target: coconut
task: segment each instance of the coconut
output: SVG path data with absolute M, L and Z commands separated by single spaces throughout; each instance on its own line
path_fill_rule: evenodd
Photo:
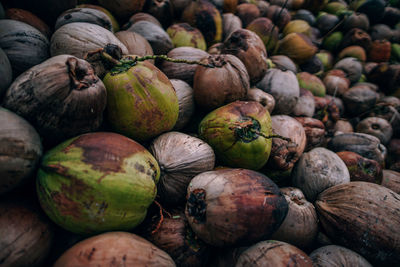
M 251 101 L 255 101 L 260 103 L 261 104 L 267 109 L 269 113 L 273 113 L 272 112 L 275 106 L 275 100 L 272 95 L 269 94 L 258 88 L 254 87 L 254 88 L 249 89 L 247 95 L 247 100 Z
M 195 102 L 201 108 L 207 111 L 210 111 L 229 103 L 239 100 L 245 100 L 248 91 L 250 87 L 249 75 L 248 74 L 245 65 L 235 56 L 227 54 L 223 54 L 221 55 L 210 55 L 208 58 L 204 58 L 201 62 L 208 65 L 215 66 L 214 68 L 205 67 L 200 65 L 196 69 L 194 77 L 193 89 Z M 213 91 L 209 89 L 213 87 Z
M 254 101 L 237 101 L 221 107 L 207 114 L 200 123 L 199 128 L 199 136 L 209 144 L 214 150 L 218 160 L 227 166 L 244 168 L 257 170 L 263 167 L 268 160 L 271 150 L 271 136 L 272 132 L 270 115 L 266 108 L 259 103 Z
M 104 7 L 108 10 L 113 14 L 117 16 L 121 21 L 125 20 L 130 16 L 141 11 L 144 5 L 145 1 L 145 0 L 132 1 L 128 0 L 98 0 L 99 4 Z
M 344 133 L 346 134 L 337 135 L 332 138 L 328 145 L 330 149 L 336 152 L 345 151 L 351 151 L 359 154 L 364 157 L 375 160 L 380 164 L 384 164 L 387 152 L 386 148 L 380 143 L 379 139 L 371 135 L 362 133 Z
M 235 267 L 254 266 L 263 266 L 268 267 L 283 266 L 287 266 L 291 264 L 301 267 L 309 267 L 313 266 L 312 261 L 305 252 L 290 244 L 284 242 L 271 240 L 267 240 L 258 243 L 252 246 L 243 252 L 240 256 L 235 266 Z
M 159 164 L 161 171 L 160 181 L 158 185 L 158 193 L 162 202 L 168 204 L 176 204 L 183 203 L 185 199 L 187 187 L 193 177 L 203 172 L 213 170 L 215 162 L 215 156 L 211 147 L 203 141 L 195 137 L 177 132 L 169 132 L 159 136 L 150 144 L 150 150 Z
M 172 1 L 168 0 L 147 0 L 149 1 L 145 1 L 145 4 L 143 8 L 143 11 L 154 16 L 154 17 L 158 19 L 161 24 L 166 28 L 171 25 L 172 22 L 174 18 L 173 6 Z
M 299 82 L 300 89 L 301 88 L 303 88 L 308 90 L 315 96 L 319 96 L 321 97 L 325 96 L 326 91 L 325 86 L 321 80 L 316 76 L 307 72 L 301 72 L 296 75 Z
M 393 132 L 391 124 L 386 120 L 382 118 L 376 117 L 368 117 L 359 122 L 356 127 L 356 131 L 358 132 L 372 135 L 378 138 L 383 145 L 387 145 L 391 139 L 393 134 Z
M 296 19 L 291 21 L 283 28 L 283 33 L 285 36 L 291 33 L 297 32 L 298 33 L 302 33 L 310 37 L 311 37 L 311 28 L 307 21 Z
M 111 19 L 102 11 L 91 8 L 74 8 L 66 11 L 61 14 L 58 18 L 55 25 L 55 30 L 59 29 L 63 25 L 74 22 L 85 22 L 89 23 L 96 24 L 110 31 L 113 31 L 113 27 Z
M 251 170 L 241 169 L 221 169 L 214 171 L 204 172 L 194 177 L 188 187 L 187 200 L 185 212 L 189 223 L 194 232 L 204 241 L 211 245 L 220 247 L 225 246 L 237 246 L 250 244 L 268 238 L 281 224 L 288 211 L 288 204 L 279 189 L 269 178 L 262 174 Z
M 123 54 L 127 54 L 128 52 L 127 48 L 117 39 L 113 33 L 98 25 L 84 22 L 75 22 L 66 24 L 61 27 L 52 35 L 50 51 L 52 56 L 66 54 L 73 55 L 79 58 L 84 58 L 89 53 L 104 47 L 109 44 L 115 45 L 121 49 Z
M 134 32 L 128 31 L 120 31 L 115 34 L 115 36 L 124 44 L 128 51 L 128 54 L 140 56 L 153 55 L 153 50 L 149 42 L 143 37 L 139 34 Z
M 151 154 L 140 144 L 124 136 L 113 133 L 98 132 L 83 135 L 67 140 L 46 153 L 42 159 L 37 177 L 37 191 L 40 203 L 44 211 L 56 224 L 69 231 L 81 234 L 93 234 L 107 231 L 120 230 L 130 230 L 142 222 L 146 215 L 148 206 L 152 203 L 156 195 L 156 187 L 160 174 L 160 170 L 157 162 Z
M 103 117 L 103 112 L 106 106 L 106 90 L 102 82 L 94 73 L 93 69 L 89 63 L 73 56 L 65 55 L 60 55 L 49 59 L 42 63 L 33 67 L 18 77 L 11 85 L 6 92 L 2 102 L 2 106 L 14 112 L 24 118 L 32 124 L 43 139 L 53 144 L 79 134 L 96 130 L 100 127 Z
M 376 183 L 380 184 L 382 180 L 382 168 L 377 161 L 365 158 L 358 154 L 350 151 L 344 151 L 336 153 L 343 161 L 346 165 L 349 171 L 350 175 L 350 181 L 362 181 Z
M 323 145 L 325 141 L 325 135 L 326 133 L 324 124 L 319 120 L 313 118 L 305 117 L 295 117 L 295 119 L 301 123 L 305 131 L 307 141 L 305 151 L 309 151 L 312 149 Z
M 163 61 L 160 67 L 161 71 L 166 74 L 168 78 L 173 79 L 178 79 L 182 80 L 186 82 L 190 85 L 193 85 L 193 81 L 195 70 L 196 72 L 197 65 L 193 64 L 184 64 L 176 63 L 165 61 Z M 167 56 L 174 59 L 182 59 L 189 60 L 198 61 L 210 55 L 206 52 L 200 49 L 195 48 L 191 47 L 179 47 L 173 49 L 169 52 L 168 52 Z
M 273 169 L 286 170 L 291 169 L 303 153 L 306 143 L 306 137 L 304 129 L 300 123 L 292 117 L 285 115 L 275 115 L 271 117 L 272 127 L 273 133 L 282 137 L 290 139 L 290 141 L 279 138 L 272 138 L 272 146 L 270 158 L 268 162 L 268 166 Z
M 284 55 L 274 55 L 269 58 L 275 66 L 275 68 L 277 68 L 283 71 L 289 70 L 296 74 L 297 72 L 297 67 L 295 63 L 288 57 Z
M 48 25 L 44 22 L 38 17 L 34 14 L 27 10 L 16 8 L 8 8 L 6 11 L 5 18 L 16 20 L 26 23 L 32 26 L 37 29 L 44 35 L 48 38 L 51 36 L 51 31 Z
M 243 24 L 243 27 L 247 27 L 247 25 L 257 18 L 261 16 L 260 11 L 256 4 L 250 3 L 243 3 L 238 5 L 236 10 L 236 14 L 241 20 Z
M 224 40 L 232 33 L 237 30 L 242 28 L 242 22 L 239 17 L 231 13 L 224 13 L 223 15 L 222 13 L 223 23 L 223 40 Z
M 292 187 L 280 188 L 289 206 L 288 213 L 283 222 L 276 232 L 272 235 L 272 239 L 286 242 L 301 248 L 307 248 L 312 245 L 317 236 L 318 230 L 318 220 L 315 208 L 311 203 L 306 200 L 304 195 L 300 189 Z
M 343 28 L 344 31 L 347 32 L 352 29 L 355 28 L 362 29 L 360 30 L 368 31 L 369 29 L 369 25 L 370 25 L 368 17 L 364 14 L 355 12 L 353 13 L 344 19 Z
M 239 29 L 234 32 L 228 37 L 224 43 L 224 46 L 222 50 L 222 53 L 232 54 L 239 58 L 244 64 L 246 68 L 250 78 L 250 82 L 253 84 L 259 82 L 265 74 L 268 68 L 267 61 L 267 52 L 264 44 L 260 37 L 255 33 L 249 30 L 243 29 Z
M 134 234 L 123 232 L 110 232 L 88 238 L 78 243 L 64 252 L 64 254 L 54 263 L 53 267 L 92 267 L 105 264 L 110 265 L 146 266 L 161 267 L 172 267 L 176 266 L 171 257 L 165 252 L 158 248 L 148 241 Z
M 398 194 L 400 194 L 400 173 L 392 170 L 387 170 L 385 169 L 382 171 L 383 175 L 382 181 L 381 185 L 385 187 L 390 189 Z
M 19 21 L 7 19 L 0 20 L 0 46 L 6 54 L 15 75 L 16 76 L 28 69 L 43 62 L 50 57 L 49 52 L 49 42 L 46 36 L 42 34 L 39 30 L 25 23 Z
M 305 35 L 301 33 L 290 33 L 280 40 L 278 46 L 278 54 L 282 54 L 287 56 L 297 63 L 302 63 L 311 58 L 315 55 L 317 51 L 317 47 L 311 42 L 310 38 Z
M 354 115 L 359 115 L 368 111 L 372 110 L 377 101 L 379 97 L 378 93 L 369 88 L 361 87 L 353 87 L 343 93 L 342 98 L 346 108 L 349 114 Z
M 205 0 L 200 0 L 198 1 L 192 1 L 184 10 L 182 14 L 181 20 L 188 23 L 192 26 L 199 29 L 202 33 L 208 45 L 223 41 L 222 40 L 222 18 L 219 12 L 215 6 L 211 3 Z
M 171 39 L 167 32 L 162 28 L 155 24 L 151 22 L 145 21 L 138 21 L 133 24 L 126 30 L 131 31 L 141 35 L 150 43 L 155 54 L 159 55 L 166 54 L 173 48 L 173 44 Z
M 28 181 L 32 177 L 42 155 L 42 146 L 40 138 L 35 129 L 25 120 L 19 116 L 5 109 L 0 107 L 0 122 L 2 126 L 0 133 L 0 141 L 2 145 L 0 147 L 0 154 L 2 155 L 0 158 L 0 194 L 7 192 Z
M 266 11 L 265 17 L 269 18 L 279 29 L 283 29 L 291 20 L 291 15 L 288 10 L 288 9 L 277 5 L 271 4 Z
M 125 29 L 125 30 L 132 26 L 135 23 L 141 21 L 145 21 L 150 22 L 162 28 L 162 26 L 158 19 L 153 16 L 150 14 L 142 12 L 138 12 L 131 16 L 128 21 L 124 26 L 123 24 L 123 29 Z
M 178 266 L 204 266 L 208 258 L 210 250 L 208 245 L 198 238 L 196 234 L 193 232 L 188 223 L 184 213 L 179 210 L 172 212 L 170 217 L 164 217 L 159 228 L 154 229 L 151 233 L 146 233 L 145 237 L 155 245 L 169 254 Z
M 374 62 L 388 62 L 391 56 L 391 44 L 389 41 L 385 40 L 376 40 L 372 42 L 368 55 L 368 60 Z
M 7 88 L 8 88 L 12 81 L 12 70 L 10 62 L 5 52 L 0 48 L 0 74 L 2 78 L 1 80 L 0 78 L 0 99 Z
M 298 116 L 302 116 L 311 117 L 314 115 L 315 109 L 315 101 L 313 96 L 311 92 L 305 89 L 301 88 L 300 89 L 300 96 L 298 99 L 297 103 L 292 112 L 293 115 Z
M 263 42 L 265 46 L 267 51 L 274 51 L 279 39 L 278 36 L 279 32 L 277 27 L 274 27 L 274 25 L 270 19 L 264 17 L 255 18 L 252 22 L 247 25 L 246 29 L 254 32 L 260 37 Z
M 338 56 L 338 59 L 342 59 L 348 57 L 352 57 L 357 59 L 362 62 L 365 62 L 367 58 L 366 52 L 364 48 L 360 46 L 354 45 L 346 47 L 341 51 L 340 52 Z
M 336 185 L 350 182 L 350 175 L 346 166 L 339 156 L 337 156 L 334 152 L 322 147 L 317 147 L 306 153 L 301 156 L 292 173 L 292 182 L 294 186 L 302 190 L 309 201 L 313 201 L 317 198 L 318 194 L 322 192 L 326 189 Z
M 295 74 L 291 71 L 283 71 L 279 69 L 269 69 L 265 75 L 262 79 L 256 86 L 266 92 L 270 94 L 275 98 L 276 104 L 274 110 L 274 114 L 290 114 L 296 106 L 298 99 L 300 95 L 300 90 L 298 82 Z
M 206 43 L 204 38 L 202 34 L 198 29 L 193 27 L 186 23 L 178 23 L 170 26 L 166 30 L 171 39 L 173 46 L 176 47 L 186 46 L 193 47 L 203 50 L 206 50 Z
M 346 184 L 337 185 L 326 190 L 319 195 L 315 204 L 321 224 L 327 234 L 336 244 L 351 248 L 356 252 L 363 256 L 372 263 L 382 267 L 384 265 L 391 266 L 398 263 L 400 259 L 400 245 L 399 247 L 400 234 L 397 230 L 400 226 L 400 211 L 398 208 L 400 204 L 400 196 L 391 190 L 377 184 L 365 182 L 351 182 Z
M 114 32 L 118 32 L 120 29 L 119 23 L 118 22 L 114 16 L 106 9 L 98 5 L 88 4 L 81 4 L 76 6 L 78 8 L 89 8 L 98 10 L 102 12 L 107 15 L 107 17 L 111 20 L 112 26 L 112 31 Z
M 333 245 L 329 245 L 327 246 L 321 247 L 315 250 L 310 254 L 310 258 L 311 258 L 315 266 L 354 266 L 373 267 L 367 260 L 357 253 L 351 250 L 341 246 Z
M 195 110 L 195 106 L 193 94 L 193 89 L 185 82 L 181 80 L 175 79 L 170 79 L 171 82 L 176 93 L 178 99 L 179 109 L 179 113 L 177 121 L 173 129 L 178 130 L 183 129 L 190 120 Z
M 115 131 L 123 134 L 135 140 L 142 141 L 148 140 L 164 132 L 171 130 L 174 126 L 178 117 L 179 111 L 179 105 L 176 93 L 169 79 L 156 67 L 152 64 L 146 61 L 142 62 L 136 62 L 132 57 L 126 57 L 121 60 L 122 66 L 117 65 L 105 76 L 103 80 L 107 90 L 107 115 L 108 121 Z
M 37 210 L 22 202 L 9 199 L 8 201 L 1 200 L 0 205 L 0 233 L 1 237 L 0 248 L 0 257 L 2 266 L 44 266 L 44 262 L 50 251 L 54 238 L 54 229 L 52 224 Z

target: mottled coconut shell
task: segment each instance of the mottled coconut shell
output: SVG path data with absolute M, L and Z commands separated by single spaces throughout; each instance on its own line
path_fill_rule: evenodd
M 0 99 L 7 88 L 8 88 L 12 81 L 12 70 L 10 62 L 5 52 L 0 47 L 0 76 L 2 77 L 0 80 Z
M 316 203 L 315 203 L 321 224 L 328 236 L 337 244 L 352 248 L 356 252 L 360 254 L 377 266 L 395 266 L 400 260 L 400 224 L 400 195 L 387 188 L 376 184 L 364 182 L 353 182 L 345 184 L 337 185 L 326 190 L 318 196 Z
M 175 90 L 176 94 L 178 98 L 179 108 L 179 113 L 177 121 L 173 129 L 178 130 L 183 129 L 190 120 L 195 110 L 195 104 L 193 95 L 193 91 L 192 87 L 185 82 L 181 80 L 175 79 L 170 79 L 171 82 Z
M 235 266 L 236 267 L 243 267 L 247 266 L 262 267 L 294 266 L 303 267 L 313 267 L 312 261 L 307 255 L 306 253 L 291 244 L 279 241 L 269 240 L 260 242 L 252 246 L 243 252 L 240 256 Z
M 367 117 L 358 123 L 356 127 L 356 131 L 358 132 L 372 135 L 378 138 L 382 144 L 387 145 L 391 139 L 393 134 L 393 130 L 391 124 L 385 119 L 377 117 Z
M 265 75 L 262 79 L 256 86 L 266 92 L 270 94 L 275 98 L 276 104 L 274 110 L 274 114 L 290 114 L 296 106 L 298 99 L 300 95 L 300 90 L 299 86 L 298 81 L 295 74 L 291 70 L 283 71 L 279 69 L 269 69 Z
M 24 119 L 12 112 L 0 107 L 0 156 L 0 194 L 7 192 L 27 181 L 34 173 L 42 155 L 42 146 L 40 138 L 35 129 Z
M 149 42 L 143 37 L 139 34 L 134 32 L 128 31 L 120 31 L 114 34 L 126 47 L 129 55 L 145 56 L 146 55 L 154 55 L 153 50 Z
M 258 82 L 262 79 L 266 72 L 268 68 L 267 59 L 267 54 L 265 46 L 263 42 L 259 36 L 255 33 L 251 31 L 244 29 L 239 29 L 234 32 L 228 37 L 224 43 L 224 46 L 222 50 L 222 53 L 232 54 L 239 58 L 244 64 L 250 77 L 250 82 L 253 84 Z
M 268 238 L 281 224 L 288 211 L 288 204 L 277 186 L 267 177 L 255 171 L 244 169 L 227 169 L 205 172 L 194 177 L 188 187 L 187 200 L 185 213 L 189 223 L 195 233 L 204 241 L 209 244 L 220 247 L 229 245 L 236 246 L 253 243 Z
M 55 30 L 66 24 L 76 22 L 85 22 L 98 25 L 110 31 L 113 31 L 113 27 L 111 19 L 102 11 L 91 8 L 74 8 L 66 11 L 61 14 L 58 18 L 55 25 Z
M 292 182 L 294 186 L 302 190 L 309 201 L 313 201 L 317 198 L 318 194 L 322 192 L 326 189 L 335 185 L 350 182 L 350 176 L 346 166 L 339 156 L 337 156 L 334 152 L 322 147 L 317 147 L 308 152 L 303 154 L 294 168 L 292 174 Z
M 309 37 L 301 33 L 290 33 L 280 40 L 278 46 L 278 54 L 282 54 L 287 56 L 297 63 L 301 64 L 311 58 L 316 54 L 318 49 L 312 42 Z
M 163 61 L 160 68 L 167 76 L 170 79 L 178 79 L 182 80 L 186 82 L 190 85 L 193 85 L 194 74 L 198 65 L 194 64 L 172 63 L 174 62 Z M 176 59 L 194 60 L 198 61 L 210 55 L 203 50 L 191 47 L 179 47 L 171 50 L 167 55 L 168 57 Z
M 158 248 L 148 241 L 134 234 L 123 232 L 109 232 L 88 238 L 76 244 L 70 248 L 54 263 L 53 267 L 80 267 L 111 266 L 138 266 L 161 267 L 174 267 L 175 263 L 167 253 Z
M 158 185 L 158 193 L 163 203 L 172 204 L 176 204 L 181 203 L 185 200 L 187 187 L 193 177 L 203 172 L 209 171 L 214 168 L 215 160 L 214 150 L 206 143 L 200 139 L 189 135 L 177 132 L 168 132 L 155 139 L 150 146 L 150 150 L 160 165 L 161 175 Z
M 333 267 L 338 266 L 352 266 L 369 267 L 373 266 L 364 258 L 360 255 L 353 251 L 347 248 L 341 246 L 333 245 L 329 245 L 327 246 L 321 247 L 315 250 L 310 254 L 310 258 L 311 258 L 314 265 L 315 266 Z
M 226 39 L 232 33 L 237 30 L 242 28 L 242 22 L 239 17 L 231 13 L 225 13 L 222 15 L 223 21 L 223 39 Z
M 106 90 L 102 82 L 94 73 L 93 69 L 88 62 L 70 55 L 60 55 L 49 59 L 42 63 L 33 67 L 18 77 L 11 85 L 7 91 L 2 102 L 2 106 L 13 111 L 30 122 L 44 139 L 57 141 L 83 133 L 97 130 L 102 122 L 103 114 L 106 104 Z
M 0 204 L 0 234 L 1 238 L 0 247 L 0 252 L 1 266 L 7 267 L 16 266 L 35 266 L 39 267 L 43 265 L 53 243 L 54 233 L 53 227 L 48 220 L 37 211 L 25 204 L 2 200 Z
M 292 187 L 285 187 L 280 189 L 289 205 L 288 213 L 283 222 L 276 232 L 272 235 L 272 239 L 286 242 L 301 248 L 308 248 L 314 241 L 318 233 L 318 220 L 315 208 L 312 203 L 308 202 L 300 189 Z
M 72 23 L 68 23 L 61 27 L 52 35 L 50 51 L 52 56 L 67 54 L 75 56 L 79 58 L 84 58 L 89 53 L 104 47 L 108 44 L 112 44 L 117 46 L 121 49 L 123 54 L 127 54 L 128 51 L 124 44 L 118 40 L 113 33 L 98 25 L 84 22 L 76 22 Z
M 14 74 L 18 75 L 28 69 L 46 60 L 49 56 L 49 42 L 46 36 L 41 33 L 40 31 L 28 24 L 14 20 L 4 19 L 0 21 L 0 46 L 6 54 L 11 64 Z
M 245 100 L 248 91 L 250 87 L 249 75 L 244 64 L 235 56 L 227 54 L 222 54 L 220 55 L 211 55 L 207 58 L 200 60 L 204 64 L 208 64 L 217 67 L 211 68 L 201 66 L 197 66 L 194 76 L 193 88 L 195 101 L 198 106 L 206 111 L 210 111 L 229 103 L 239 100 Z
M 359 154 L 364 157 L 375 160 L 380 164 L 384 164 L 387 152 L 386 148 L 380 143 L 379 139 L 371 135 L 362 133 L 345 133 L 338 135 L 334 136 L 329 143 L 328 146 L 331 150 L 336 152 L 345 151 L 351 151 Z
M 307 140 L 305 151 L 308 151 L 316 147 L 322 146 L 325 141 L 325 133 L 326 135 L 325 127 L 322 121 L 319 120 L 314 118 L 306 117 L 295 117 L 295 119 L 301 123 L 305 131 Z
M 145 38 L 150 44 L 155 54 L 159 55 L 166 54 L 173 48 L 173 44 L 171 39 L 167 32 L 161 27 L 151 22 L 145 21 L 138 21 L 128 28 L 127 31 L 131 31 L 139 34 Z

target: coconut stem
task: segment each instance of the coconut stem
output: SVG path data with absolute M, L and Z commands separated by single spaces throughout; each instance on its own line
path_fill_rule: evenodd
M 164 209 L 159 202 L 155 201 L 154 202 L 159 208 L 160 218 L 159 223 L 158 221 L 156 228 L 150 233 L 153 234 L 157 233 L 161 226 L 164 220 L 164 214 L 163 216 L 164 211 L 170 218 L 171 216 L 171 214 Z

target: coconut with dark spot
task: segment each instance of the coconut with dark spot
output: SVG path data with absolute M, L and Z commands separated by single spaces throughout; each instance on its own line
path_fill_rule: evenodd
M 45 212 L 56 224 L 69 231 L 81 234 L 93 234 L 101 232 L 117 230 L 130 230 L 143 221 L 147 212 L 147 208 L 153 201 L 156 195 L 156 187 L 160 174 L 160 170 L 157 162 L 154 158 L 143 146 L 128 138 L 115 133 L 98 132 L 83 135 L 70 139 L 50 150 L 45 154 L 40 165 L 37 177 L 37 192 L 41 206 Z
M 177 95 L 169 79 L 156 67 L 152 64 L 146 61 L 142 62 L 134 62 L 132 58 L 128 57 L 122 61 L 122 66 L 117 66 L 102 79 L 107 90 L 107 113 L 108 121 L 115 131 L 125 135 L 137 141 L 143 141 L 154 137 L 173 128 L 177 120 L 179 112 L 179 107 Z
M 198 29 L 191 26 L 187 23 L 177 23 L 170 26 L 166 30 L 171 39 L 172 43 L 175 47 L 180 47 L 184 46 L 197 48 L 202 50 L 206 50 L 207 46 L 204 38 L 202 33 Z
M 380 184 L 382 180 L 382 168 L 377 161 L 366 158 L 354 152 L 348 151 L 344 151 L 340 152 L 337 152 L 337 154 L 343 161 L 346 165 L 349 171 L 351 181 L 362 181 L 376 183 Z
M 225 105 L 209 113 L 201 122 L 199 126 L 199 135 L 204 140 L 213 148 L 218 160 L 227 166 L 244 168 L 257 170 L 263 167 L 268 160 L 271 150 L 271 145 L 272 141 L 270 136 L 272 133 L 270 115 L 266 108 L 259 103 L 254 101 L 244 102 L 246 101 L 237 101 L 232 103 Z
M 248 245 L 269 238 L 272 233 L 281 225 L 288 211 L 288 205 L 284 197 L 277 186 L 269 178 L 262 174 L 255 171 L 244 169 L 232 169 L 227 168 L 214 171 L 204 172 L 194 177 L 188 187 L 185 213 L 190 226 L 200 239 L 211 245 L 220 247 L 225 246 L 235 246 Z

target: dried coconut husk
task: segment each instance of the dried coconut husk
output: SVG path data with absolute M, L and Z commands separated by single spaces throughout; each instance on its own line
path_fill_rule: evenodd
M 326 133 L 324 124 L 319 120 L 313 118 L 307 117 L 295 117 L 295 119 L 301 123 L 305 131 L 307 141 L 305 151 L 309 151 L 314 148 L 317 147 L 322 146 L 325 142 L 325 135 Z
M 391 190 L 377 184 L 364 182 L 351 182 L 349 183 L 335 186 L 328 189 L 319 195 L 315 204 L 321 224 L 329 237 L 337 244 L 352 248 L 355 252 L 359 253 L 372 263 L 381 266 L 385 265 L 392 266 L 398 263 L 400 259 L 400 231 L 400 212 L 399 208 L 400 202 L 400 195 Z
M 312 259 L 314 266 L 324 266 L 328 267 L 341 266 L 352 266 L 373 267 L 365 258 L 353 251 L 347 248 L 341 246 L 333 245 L 329 245 L 327 246 L 321 247 L 315 250 L 310 254 L 310 258 Z
M 114 34 L 126 47 L 129 55 L 145 56 L 146 55 L 154 55 L 153 50 L 150 44 L 144 37 L 137 33 L 129 31 L 120 31 Z
M 284 242 L 271 240 L 267 240 L 258 243 L 250 247 L 241 254 L 239 258 L 235 267 L 254 266 L 274 267 L 279 266 L 290 266 L 292 263 L 294 266 L 305 267 L 312 267 L 312 260 L 308 257 L 306 253 L 294 246 L 290 244 Z
M 239 29 L 232 33 L 226 40 L 223 47 L 222 52 L 227 54 L 231 54 L 239 58 L 244 64 L 246 68 L 249 75 L 251 84 L 255 84 L 261 80 L 265 74 L 268 68 L 267 59 L 267 54 L 265 46 L 263 42 L 259 36 L 255 33 L 249 30 L 243 29 Z
M 215 162 L 215 157 L 213 149 L 206 143 L 200 139 L 183 133 L 175 132 L 168 132 L 156 138 L 150 145 L 150 150 L 160 165 L 161 173 L 160 180 L 158 184 L 158 194 L 162 203 L 171 204 L 181 204 L 185 201 L 187 187 L 193 177 L 203 172 L 213 170 Z
M 58 18 L 55 25 L 55 30 L 66 24 L 76 22 L 85 22 L 95 24 L 100 26 L 112 32 L 113 30 L 113 25 L 111 19 L 102 11 L 91 8 L 74 8 L 66 11 L 61 14 Z
M 148 241 L 134 234 L 123 232 L 108 232 L 103 234 L 97 235 L 86 239 L 76 244 L 63 253 L 53 265 L 55 267 L 92 267 L 106 265 L 115 265 L 119 266 L 123 265 L 132 266 L 137 266 L 172 267 L 176 266 L 171 257 L 165 252 L 158 248 Z
M 162 72 L 166 74 L 169 79 L 178 79 L 182 80 L 186 82 L 191 86 L 193 85 L 193 81 L 195 70 L 196 72 L 197 65 L 193 64 L 194 65 L 187 64 L 175 63 L 167 61 L 162 61 L 160 68 Z M 196 60 L 198 61 L 210 55 L 206 52 L 200 49 L 195 48 L 191 47 L 179 47 L 175 48 L 168 52 L 167 56 L 174 59 Z
M 190 120 L 195 110 L 195 104 L 193 95 L 193 91 L 192 87 L 185 82 L 181 80 L 175 79 L 170 79 L 171 82 L 175 90 L 176 94 L 178 98 L 179 108 L 179 113 L 177 121 L 174 127 L 174 130 L 179 130 L 183 129 Z
M 245 65 L 235 56 L 227 54 L 222 54 L 220 55 L 211 55 L 207 58 L 202 59 L 201 62 L 216 67 L 212 68 L 201 66 L 197 66 L 194 76 L 193 88 L 195 103 L 201 108 L 205 110 L 210 111 L 229 103 L 239 100 L 245 100 L 248 91 L 250 87 L 249 75 L 248 74 Z
M 42 63 L 33 67 L 18 77 L 11 85 L 6 92 L 2 102 L 2 106 L 14 112 L 27 120 L 33 125 L 40 135 L 44 140 L 58 142 L 67 138 L 83 133 L 97 130 L 101 125 L 106 104 L 106 90 L 102 82 L 94 73 L 93 69 L 89 63 L 81 59 L 68 55 L 60 55 L 49 59 Z
M 242 28 L 242 22 L 239 17 L 235 15 L 232 13 L 225 13 L 222 15 L 223 21 L 223 40 L 224 40 L 232 33 L 237 30 Z
M 50 57 L 49 52 L 49 42 L 46 36 L 41 33 L 40 31 L 28 24 L 19 21 L 7 19 L 0 20 L 0 46 L 6 54 L 13 70 L 14 76 L 16 76 L 28 69 L 36 65 L 41 63 Z
M 0 47 L 0 74 L 2 78 L 1 80 L 0 78 L 0 100 L 5 90 L 8 88 L 12 81 L 12 70 L 10 62 L 5 52 Z
M 280 189 L 289 205 L 288 213 L 283 222 L 276 232 L 272 235 L 271 239 L 287 242 L 299 248 L 307 248 L 311 246 L 316 238 L 318 233 L 318 220 L 315 208 L 312 203 L 308 202 L 300 189 L 293 187 L 285 187 Z

